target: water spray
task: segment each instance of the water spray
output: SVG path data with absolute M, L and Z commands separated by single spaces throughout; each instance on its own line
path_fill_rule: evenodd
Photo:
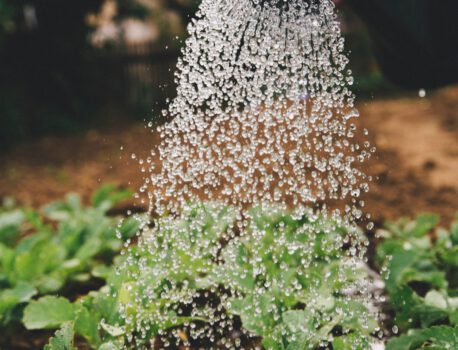
M 247 330 L 256 331 L 268 342 L 281 342 L 285 333 L 288 342 L 293 342 L 296 336 L 288 330 L 274 331 L 277 324 L 300 303 L 280 307 L 289 297 L 307 289 L 307 313 L 323 313 L 319 278 L 305 283 L 303 278 L 320 266 L 314 251 L 316 239 L 324 239 L 322 255 L 339 257 L 339 266 L 332 278 L 340 284 L 337 317 L 345 318 L 345 303 L 368 300 L 367 281 L 349 277 L 357 274 L 366 245 L 355 223 L 369 219 L 360 196 L 369 189 L 370 177 L 365 174 L 363 164 L 374 152 L 369 142 L 356 137 L 358 130 L 353 120 L 359 116 L 350 87 L 353 79 L 346 67 L 348 62 L 332 1 L 203 0 L 195 21 L 189 27 L 190 35 L 177 66 L 177 96 L 163 113 L 171 122 L 158 128 L 162 143 L 151 152 L 161 160 L 161 167 L 150 166 L 142 191 L 150 204 L 150 209 L 164 218 L 155 222 L 155 229 L 146 224 L 138 247 L 126 269 L 141 255 L 141 268 L 133 275 L 137 282 L 131 288 L 136 304 L 148 306 L 145 313 L 132 315 L 132 308 L 125 306 L 126 323 L 138 334 L 149 334 L 142 326 L 150 319 L 160 324 L 169 324 L 170 314 L 207 321 L 188 324 L 192 339 L 214 339 L 222 335 L 232 338 L 236 323 L 230 314 L 251 315 L 262 324 L 246 322 Z M 202 290 L 220 303 L 215 306 L 205 305 L 205 310 L 199 309 Z M 271 276 L 262 262 L 273 258 L 272 264 L 280 268 Z M 186 269 L 194 262 L 199 262 L 198 280 Z M 304 344 L 312 344 L 316 331 L 303 334 Z M 360 348 L 367 338 L 363 335 L 352 340 L 355 349 Z M 264 217 L 284 218 L 285 222 L 263 223 Z M 264 313 L 274 316 L 272 325 L 263 325 Z M 283 281 L 281 276 L 290 269 L 292 283 Z M 222 220 L 225 224 L 214 229 L 202 229 Z M 278 261 L 285 254 L 295 256 L 283 264 Z M 288 231 L 286 222 L 294 222 L 295 231 Z M 219 267 L 213 269 L 208 261 L 219 261 Z M 171 335 L 164 331 L 160 336 L 165 339 Z M 368 320 L 370 316 L 366 313 L 359 318 Z M 166 307 L 157 303 L 167 299 Z M 177 344 L 184 339 L 177 334 Z M 329 342 L 324 337 L 317 344 Z M 245 306 L 237 310 L 237 302 Z

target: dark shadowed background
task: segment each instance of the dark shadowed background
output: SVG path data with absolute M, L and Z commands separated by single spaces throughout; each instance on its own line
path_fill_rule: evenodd
M 198 0 L 72 0 L 68 1 L 52 0 L 0 0 L 0 146 L 4 148 L 45 135 L 80 132 L 89 128 L 111 128 L 127 123 L 157 117 L 167 98 L 174 96 L 173 73 L 175 63 L 184 39 L 186 25 L 198 6 Z M 363 25 L 353 13 L 343 9 L 341 15 L 352 58 L 352 67 L 363 90 L 380 87 L 382 83 L 372 56 L 369 39 Z

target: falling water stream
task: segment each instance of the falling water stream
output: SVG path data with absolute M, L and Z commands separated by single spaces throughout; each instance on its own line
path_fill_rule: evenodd
M 348 60 L 332 1 L 311 1 L 203 0 L 196 17 L 188 27 L 189 35 L 177 66 L 176 78 L 177 96 L 163 113 L 169 122 L 158 128 L 161 140 L 148 159 L 140 160 L 147 175 L 140 191 L 148 200 L 150 212 L 162 217 L 178 218 L 188 212 L 192 202 L 211 203 L 212 207 L 225 206 L 230 208 L 233 222 L 225 241 L 237 240 L 245 234 L 256 235 L 261 233 L 246 227 L 253 214 L 252 207 L 261 207 L 263 212 L 291 211 L 296 218 L 307 216 L 312 221 L 330 222 L 347 228 L 347 236 L 337 243 L 338 247 L 348 246 L 341 254 L 343 259 L 356 269 L 363 262 L 366 242 L 359 238 L 357 224 L 370 221 L 370 215 L 365 212 L 362 194 L 368 191 L 371 179 L 364 171 L 364 164 L 375 150 L 367 140 L 367 130 L 359 130 L 355 121 L 359 116 L 352 91 L 353 77 L 347 66 Z M 171 227 L 166 218 L 151 225 L 145 225 L 138 244 L 154 261 L 153 276 L 165 276 L 180 265 L 170 265 L 161 250 L 164 241 L 179 242 L 182 232 Z M 137 275 L 137 298 L 151 308 L 146 318 L 159 320 L 165 317 L 157 307 L 153 288 Z M 171 282 L 166 293 L 170 305 L 195 305 L 196 291 Z M 274 245 L 282 245 L 301 255 L 304 265 L 310 264 L 312 251 L 306 245 L 278 238 Z M 367 281 L 362 280 L 347 286 L 349 298 L 358 298 L 370 303 L 370 293 Z M 205 311 L 205 317 L 212 325 L 221 323 L 221 308 L 215 306 Z M 144 324 L 132 318 L 125 311 L 126 323 L 132 322 L 132 334 L 142 334 Z M 201 249 L 192 252 L 198 260 L 203 249 L 217 260 L 220 251 L 202 243 Z M 214 326 L 199 328 L 193 336 L 213 339 Z M 272 286 L 271 282 L 258 286 L 255 295 L 261 295 Z M 206 284 L 206 288 L 218 295 L 219 287 Z M 309 225 L 307 234 L 314 235 L 314 225 Z M 296 293 L 298 287 L 293 285 L 287 292 Z M 140 268 L 148 269 L 149 264 L 143 261 Z M 353 349 L 362 348 L 356 339 Z M 235 327 L 228 321 L 223 327 Z M 261 312 L 254 306 L 252 313 Z M 229 271 L 218 271 L 223 276 Z

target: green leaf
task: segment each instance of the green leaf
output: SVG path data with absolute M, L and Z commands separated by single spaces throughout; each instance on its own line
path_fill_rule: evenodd
M 97 349 L 100 350 L 119 350 L 123 348 L 116 345 L 112 342 L 108 342 L 103 344 Z
M 450 317 L 450 321 L 452 325 L 457 326 L 458 326 L 458 310 L 453 310 L 455 311 L 451 312 Z
M 74 320 L 75 316 L 75 306 L 65 298 L 52 296 L 46 296 L 36 301 L 32 301 L 24 310 L 23 322 L 26 328 L 30 330 L 37 329 L 51 329 L 60 327 L 65 322 Z
M 11 298 L 17 301 L 17 303 L 21 303 L 29 301 L 33 296 L 37 294 L 37 290 L 31 284 L 24 282 L 19 282 L 14 288 L 2 290 L 0 296 L 0 301 L 4 298 L 7 299 Z
M 111 267 L 104 265 L 100 264 L 102 265 L 97 265 L 92 269 L 91 273 L 94 277 L 103 279 L 107 280 L 113 273 L 114 271 L 113 267 Z
M 59 267 L 64 261 L 66 253 L 64 248 L 56 244 L 44 240 L 34 245 L 30 250 L 17 255 L 15 259 L 15 266 L 14 270 L 16 279 L 20 281 L 31 281 L 32 283 L 36 283 L 37 287 L 43 292 L 53 292 L 60 288 L 64 281 L 63 279 L 59 281 L 59 276 L 53 276 L 52 284 L 48 283 L 49 282 L 44 276 L 49 274 L 59 268 Z
M 74 281 L 82 283 L 87 282 L 91 279 L 91 275 L 88 273 L 79 273 L 81 274 L 76 274 L 72 276 L 71 275 L 71 280 Z
M 411 282 L 425 282 L 431 284 L 434 288 L 445 289 L 447 286 L 447 282 L 446 275 L 445 271 L 434 270 L 428 271 L 423 271 L 419 265 L 422 262 L 418 262 L 411 268 L 406 268 L 400 275 L 397 282 L 398 285 L 406 285 Z M 431 265 L 430 269 L 435 269 L 437 268 Z M 431 262 L 427 260 L 428 264 Z
M 347 330 L 353 331 L 368 335 L 375 331 L 378 325 L 372 314 L 370 314 L 367 308 L 361 303 L 354 300 L 347 300 L 343 301 L 339 301 L 337 305 L 337 309 L 342 310 L 337 314 L 337 318 L 339 318 L 339 325 L 343 326 Z
M 31 250 L 36 246 L 51 241 L 52 233 L 48 231 L 41 232 L 41 231 L 35 234 L 31 235 L 30 235 L 22 239 L 16 247 L 15 252 L 17 255 L 23 253 L 27 252 Z
M 3 321 L 4 319 L 9 317 L 8 314 L 16 305 L 27 302 L 35 295 L 37 294 L 37 290 L 30 284 L 25 282 L 20 282 L 13 288 L 7 289 L 0 291 L 0 321 Z
M 79 195 L 75 193 L 68 193 L 66 197 L 66 205 L 67 203 L 69 210 L 70 208 L 73 212 L 77 212 L 81 210 L 82 208 L 81 199 Z
M 411 251 L 397 250 L 393 255 L 388 265 L 388 270 L 389 272 L 388 277 L 386 280 L 386 287 L 389 293 L 393 293 L 397 288 L 402 277 L 402 273 L 413 264 L 415 259 L 417 255 L 415 251 Z
M 312 344 L 317 344 L 320 340 L 317 336 L 317 330 L 318 324 L 315 320 L 310 313 L 304 310 L 290 310 L 285 312 L 282 316 L 284 326 L 290 339 L 295 339 L 289 343 L 287 349 L 305 349 L 307 345 L 310 348 Z
M 332 341 L 333 350 L 362 350 L 371 349 L 369 339 L 362 339 L 358 334 L 354 334 L 350 333 L 350 334 L 341 336 L 334 338 L 333 343 Z
M 454 328 L 445 326 L 437 326 L 426 329 L 415 330 L 406 335 L 405 335 L 389 340 L 386 347 L 386 350 L 419 350 L 424 348 L 433 349 L 458 349 L 458 328 Z
M 44 347 L 44 350 L 78 350 L 73 346 L 74 340 L 73 324 L 71 322 L 67 322 L 63 324 L 61 329 L 56 332 L 54 337 L 50 339 L 49 344 Z
M 416 294 L 409 286 L 404 286 L 396 290 L 391 295 L 391 303 L 394 307 L 396 311 L 395 322 L 401 329 L 407 329 L 412 328 L 413 325 L 421 324 L 423 327 L 427 327 L 437 321 L 448 318 L 447 314 L 445 311 L 432 306 L 426 305 L 423 299 Z
M 25 219 L 25 215 L 23 211 L 19 209 L 16 209 L 16 210 L 0 213 L 0 230 L 1 230 L 6 227 L 15 226 L 15 227 L 19 226 L 23 223 Z
M 58 273 L 57 271 L 47 274 L 43 275 L 33 281 L 35 285 L 39 290 L 41 294 L 45 294 L 57 292 L 59 290 L 64 286 L 65 282 L 65 277 Z
M 57 240 L 68 252 L 68 256 L 74 256 L 75 252 L 79 249 L 84 242 L 88 234 L 87 229 L 87 222 L 82 218 L 78 217 L 74 217 L 72 215 L 59 223 L 57 235 Z
M 312 331 L 316 330 L 316 326 L 314 320 L 309 313 L 303 310 L 292 310 L 285 312 L 282 316 L 284 324 L 290 332 L 294 333 L 298 333 L 306 331 Z
M 411 312 L 416 317 L 420 320 L 421 327 L 428 327 L 438 322 L 445 322 L 448 318 L 448 313 L 445 311 L 437 308 L 422 304 L 420 304 L 414 308 Z M 404 310 L 407 317 L 409 310 Z
M 284 350 L 286 349 L 284 344 L 283 343 L 283 338 L 281 325 L 279 325 L 271 332 L 264 337 L 263 336 L 262 344 L 264 349 L 275 350 Z
M 68 220 L 71 218 L 72 214 L 71 210 L 66 203 L 62 202 L 57 202 L 46 205 L 42 210 L 43 214 L 49 219 L 54 221 L 61 222 Z
M 50 232 L 50 228 L 44 223 L 42 218 L 40 214 L 36 211 L 31 209 L 26 209 L 25 212 L 27 222 L 31 224 L 38 232 Z
M 92 236 L 79 248 L 75 255 L 76 258 L 82 261 L 86 261 L 92 258 L 97 255 L 100 251 L 102 246 L 102 241 L 99 237 L 95 236 Z
M 15 254 L 14 250 L 8 247 L 1 243 L 0 244 L 0 273 L 4 274 L 6 280 L 10 280 L 14 278 L 13 277 L 12 275 L 14 270 L 14 266 Z
M 450 248 L 441 251 L 440 256 L 444 263 L 454 268 L 458 268 L 458 244 Z
M 19 229 L 25 220 L 25 213 L 21 210 L 16 210 L 7 212 L 3 213 L 0 213 L 0 242 L 9 246 L 12 246 L 15 242 L 19 235 L 20 231 Z
M 124 334 L 125 334 L 125 328 L 123 327 L 110 325 L 102 321 L 100 325 L 107 333 L 114 337 L 118 337 Z
M 454 245 L 458 245 L 458 211 L 456 214 L 455 222 L 451 225 L 450 232 L 450 237 Z
M 408 236 L 421 237 L 428 233 L 439 223 L 440 219 L 438 215 L 432 214 L 423 214 L 418 216 L 412 225 L 407 227 L 407 232 Z
M 83 208 L 81 203 L 81 199 L 79 195 L 74 193 L 69 193 L 66 197 L 65 201 L 59 201 L 46 205 L 42 210 L 45 216 L 49 219 L 54 220 L 59 222 L 67 220 L 81 212 Z
M 58 270 L 59 273 L 64 275 L 65 276 L 77 274 L 84 270 L 84 266 L 83 262 L 79 259 L 73 258 L 74 259 L 65 260 L 61 265 Z
M 130 217 L 125 220 L 124 220 L 119 228 L 119 231 L 121 235 L 124 240 L 132 237 L 137 233 L 139 229 L 141 224 L 139 220 L 134 217 Z
M 88 342 L 91 346 L 95 348 L 99 346 L 101 342 L 101 339 L 99 333 L 99 329 L 101 318 L 100 314 L 94 310 L 89 311 L 86 307 L 81 306 L 77 313 L 74 327 L 77 334 L 83 336 Z
M 91 204 L 95 207 L 100 209 L 104 211 L 108 210 L 118 203 L 122 201 L 131 197 L 133 193 L 129 190 L 125 189 L 118 189 L 118 186 L 114 184 L 106 184 L 96 191 L 93 195 L 91 199 Z
M 99 290 L 101 291 L 89 293 L 89 297 L 85 299 L 83 304 L 87 309 L 100 315 L 104 319 L 106 323 L 111 324 L 122 324 L 123 320 L 119 312 L 119 307 L 118 300 L 110 294 L 104 290 Z

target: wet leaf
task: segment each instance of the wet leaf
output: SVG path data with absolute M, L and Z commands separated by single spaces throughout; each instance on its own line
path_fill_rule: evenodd
M 44 350 L 78 350 L 74 346 L 74 340 L 73 325 L 71 322 L 67 322 L 62 325 L 61 329 L 56 332 L 54 337 L 50 339 L 49 344 L 44 347 Z
M 420 330 L 414 330 L 408 334 L 389 340 L 387 344 L 386 350 L 419 350 L 424 348 L 433 349 L 458 349 L 458 328 L 454 328 L 445 326 L 438 326 Z

